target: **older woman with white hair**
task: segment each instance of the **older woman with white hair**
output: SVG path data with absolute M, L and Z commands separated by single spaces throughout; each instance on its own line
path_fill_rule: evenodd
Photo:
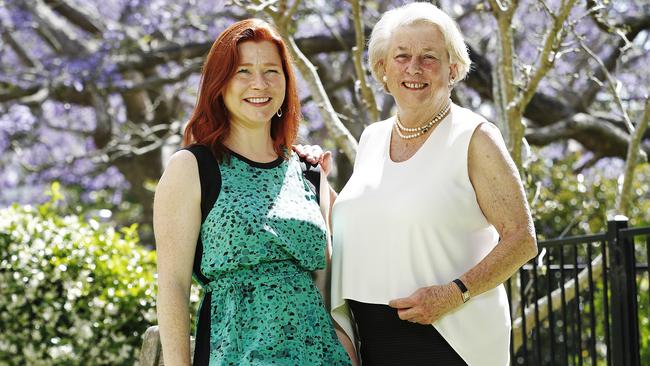
M 333 246 L 332 269 L 332 316 L 350 338 L 357 332 L 362 365 L 461 365 L 509 365 L 510 320 L 507 296 L 502 283 L 537 253 L 534 229 L 520 178 L 498 129 L 479 115 L 450 101 L 450 93 L 455 83 L 464 78 L 471 67 L 467 48 L 455 22 L 444 12 L 429 3 L 412 3 L 385 13 L 374 27 L 369 44 L 369 62 L 373 75 L 396 101 L 396 116 L 367 126 L 361 137 L 352 176 L 336 200 L 332 210 Z

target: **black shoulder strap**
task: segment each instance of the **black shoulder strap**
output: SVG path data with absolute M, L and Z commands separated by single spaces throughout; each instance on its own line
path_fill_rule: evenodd
M 201 202 L 202 224 L 213 207 L 218 197 L 221 187 L 221 178 L 219 166 L 210 149 L 204 145 L 193 145 L 183 148 L 193 153 L 197 161 L 198 165 L 201 187 Z
M 320 202 L 320 175 L 321 173 L 319 165 L 309 163 L 301 157 L 300 159 L 300 164 L 303 175 L 306 179 L 307 184 L 308 184 L 316 196 L 318 204 Z
M 221 177 L 218 163 L 214 158 L 212 152 L 207 146 L 201 145 L 192 145 L 183 149 L 189 151 L 195 156 L 198 166 L 201 189 L 201 210 L 202 216 L 201 223 L 202 225 L 215 203 L 219 194 L 221 187 Z M 201 270 L 201 264 L 203 253 L 203 244 L 200 235 L 199 236 L 195 253 L 193 268 L 193 273 L 198 280 L 204 284 L 210 282 Z

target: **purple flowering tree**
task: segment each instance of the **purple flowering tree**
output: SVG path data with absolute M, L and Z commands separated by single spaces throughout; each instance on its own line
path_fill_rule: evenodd
M 101 201 L 119 211 L 125 202 L 141 207 L 129 220 L 150 223 L 153 188 L 161 173 L 166 156 L 179 146 L 182 129 L 194 105 L 202 61 L 218 32 L 236 20 L 252 16 L 264 17 L 275 23 L 286 38 L 296 44 L 292 48 L 301 76 L 300 84 L 305 120 L 301 135 L 338 152 L 336 184 L 340 187 L 349 177 L 359 135 L 365 126 L 392 113 L 393 102 L 369 76 L 361 50 L 372 26 L 384 12 L 404 1 L 285 0 L 267 1 L 75 0 L 0 0 L 0 204 L 40 201 L 43 185 L 54 179 L 78 188 L 82 201 Z M 455 88 L 453 98 L 499 124 L 506 136 L 510 136 L 508 125 L 501 122 L 514 105 L 520 116 L 518 125 L 529 144 L 541 146 L 573 139 L 592 154 L 587 167 L 606 157 L 626 158 L 632 134 L 608 84 L 607 73 L 613 78 L 620 103 L 635 126 L 641 118 L 650 82 L 645 66 L 650 62 L 650 7 L 642 0 L 621 2 L 575 1 L 558 26 L 554 23 L 565 0 L 494 1 L 440 0 L 436 4 L 457 19 L 469 45 L 474 67 L 467 79 Z M 503 45 L 497 32 L 506 32 L 511 41 L 508 62 L 511 78 L 503 79 Z M 650 136 L 647 131 L 637 137 L 641 158 L 650 152 Z M 544 41 L 554 28 L 561 35 L 545 54 Z M 513 88 L 511 97 L 503 98 L 503 87 Z M 513 13 L 500 20 L 497 9 Z M 601 63 L 580 45 L 587 45 Z M 542 67 L 546 68 L 541 76 L 535 73 Z

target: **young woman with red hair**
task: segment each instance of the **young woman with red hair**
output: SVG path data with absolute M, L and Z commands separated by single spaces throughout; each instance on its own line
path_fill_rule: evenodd
M 325 268 L 328 259 L 326 224 L 319 208 L 318 197 L 306 179 L 301 163 L 291 149 L 296 136 L 300 115 L 295 79 L 286 47 L 278 33 L 266 22 L 254 18 L 235 23 L 224 31 L 213 44 L 204 66 L 198 101 L 184 134 L 184 148 L 173 155 L 156 189 L 154 208 L 154 223 L 158 260 L 158 317 L 165 365 L 190 365 L 188 301 L 192 275 L 203 288 L 204 295 L 198 316 L 193 365 L 242 365 L 247 364 L 302 365 L 350 365 L 351 361 L 338 339 L 330 318 L 312 278 L 312 272 Z

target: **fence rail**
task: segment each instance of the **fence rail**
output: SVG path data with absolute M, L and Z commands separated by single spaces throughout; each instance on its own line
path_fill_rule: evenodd
M 539 242 L 539 255 L 522 267 L 505 285 L 509 295 L 512 318 L 512 334 L 511 351 L 512 365 L 601 365 L 624 366 L 650 365 L 650 350 L 640 349 L 640 321 L 649 319 L 650 300 L 641 301 L 640 296 L 648 297 L 650 245 L 650 227 L 628 228 L 627 218 L 619 216 L 608 222 L 607 232 L 597 234 L 556 239 Z M 640 314 L 640 307 L 646 311 Z

